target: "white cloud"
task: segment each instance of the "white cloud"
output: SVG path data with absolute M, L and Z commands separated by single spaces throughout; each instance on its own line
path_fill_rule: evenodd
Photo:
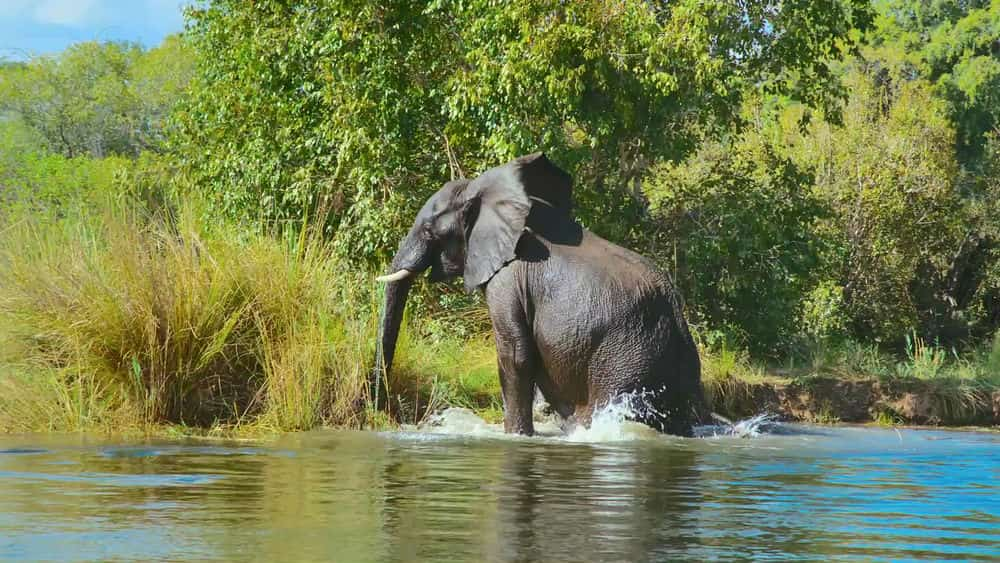
M 43 23 L 54 24 L 74 27 L 86 24 L 94 18 L 98 0 L 42 0 L 35 6 L 34 15 L 36 21 Z

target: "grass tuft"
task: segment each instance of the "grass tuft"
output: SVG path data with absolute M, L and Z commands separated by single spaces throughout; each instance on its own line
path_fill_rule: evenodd
M 192 210 L 180 212 L 176 220 L 143 216 L 132 209 L 118 207 L 101 217 L 74 220 L 24 220 L 7 228 L 0 238 L 0 321 L 2 325 L 0 429 L 25 431 L 148 426 L 159 424 L 239 426 L 251 421 L 283 430 L 309 428 L 321 423 L 359 426 L 362 422 L 357 405 L 365 403 L 365 368 L 371 360 L 371 325 L 345 304 L 366 301 L 364 286 L 332 257 L 324 244 L 302 233 L 296 237 L 251 236 L 221 227 L 205 228 Z

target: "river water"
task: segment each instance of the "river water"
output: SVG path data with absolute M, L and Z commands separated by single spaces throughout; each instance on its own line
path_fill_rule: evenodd
M 119 441 L 87 436 L 0 436 L 0 559 L 73 561 L 78 560 L 457 561 L 637 561 L 765 559 L 784 560 L 1000 560 L 1000 434 L 771 424 L 759 435 L 746 426 L 734 437 L 722 426 L 701 431 L 706 437 L 687 439 L 660 436 L 618 421 L 571 433 L 541 426 L 544 436 L 529 439 L 505 437 L 467 412 L 451 411 L 433 427 L 397 432 L 314 431 L 263 442 L 211 442 L 192 440 Z

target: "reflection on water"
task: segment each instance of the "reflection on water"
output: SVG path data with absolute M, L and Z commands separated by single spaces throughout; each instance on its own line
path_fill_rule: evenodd
M 425 433 L 312 432 L 256 444 L 185 441 L 111 442 L 90 438 L 0 437 L 0 559 L 52 560 L 165 559 L 391 561 L 650 561 L 713 559 L 1000 560 L 1000 435 L 983 433 L 778 426 L 779 431 L 750 439 L 728 437 L 693 439 L 639 436 L 629 441 L 578 444 L 556 436 L 528 439 Z

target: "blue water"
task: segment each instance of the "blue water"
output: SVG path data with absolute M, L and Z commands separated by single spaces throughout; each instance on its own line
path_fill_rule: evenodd
M 0 559 L 43 561 L 117 560 L 544 561 L 787 560 L 1000 560 L 1000 434 L 988 433 L 778 425 L 770 433 L 749 439 L 730 437 L 685 439 L 643 435 L 621 441 L 571 442 L 559 437 L 515 439 L 486 434 L 408 432 L 382 433 L 318 431 L 263 442 L 123 441 L 81 436 L 66 438 L 30 436 L 0 438 Z

